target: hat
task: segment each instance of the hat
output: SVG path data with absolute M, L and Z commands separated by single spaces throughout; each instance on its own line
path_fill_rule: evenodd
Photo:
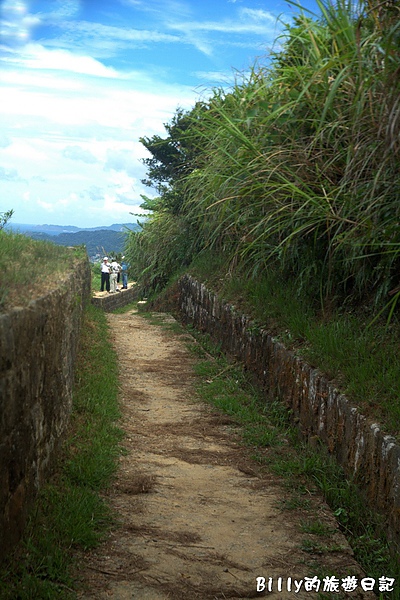
M 108 257 L 104 257 L 103 260 L 104 261 L 108 260 Z

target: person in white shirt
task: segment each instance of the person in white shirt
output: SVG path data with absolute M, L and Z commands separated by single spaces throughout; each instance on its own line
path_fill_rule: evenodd
M 110 284 L 110 292 L 113 293 L 119 291 L 120 291 L 117 285 L 117 276 L 121 269 L 121 267 L 118 262 L 114 259 L 112 260 L 110 267 L 111 265 Z
M 108 257 L 104 257 L 103 260 L 101 267 L 101 292 L 103 292 L 105 286 L 107 292 L 110 292 L 110 265 L 108 261 Z

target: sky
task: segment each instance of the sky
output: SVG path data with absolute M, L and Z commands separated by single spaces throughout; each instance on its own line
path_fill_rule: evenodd
M 282 0 L 4 0 L 0 4 L 0 213 L 14 209 L 14 223 L 69 225 L 80 227 L 96 227 L 136 221 L 132 214 L 140 214 L 141 195 L 153 196 L 155 192 L 142 184 L 147 171 L 141 160 L 150 156 L 138 138 L 166 135 L 164 124 L 169 123 L 178 108 L 191 109 L 197 100 L 210 98 L 212 88 L 232 85 L 236 74 L 245 72 L 258 60 L 267 61 L 285 22 L 289 23 L 298 10 Z M 302 0 L 303 7 L 316 10 L 316 0 Z

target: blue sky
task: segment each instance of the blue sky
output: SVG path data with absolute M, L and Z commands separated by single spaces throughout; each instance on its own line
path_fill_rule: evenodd
M 0 212 L 14 208 L 13 223 L 70 225 L 92 227 L 136 220 L 129 214 L 140 212 L 141 194 L 151 195 L 151 190 L 140 184 L 146 169 L 139 160 L 148 156 L 138 138 L 166 132 L 162 124 L 169 122 L 178 107 L 190 109 L 198 98 L 207 99 L 212 87 L 227 86 L 232 83 L 235 71 L 244 72 L 257 58 L 267 57 L 282 27 L 282 22 L 289 22 L 297 10 L 284 1 L 258 0 L 3 0 L 0 4 Z M 315 10 L 315 0 L 306 0 L 302 6 Z

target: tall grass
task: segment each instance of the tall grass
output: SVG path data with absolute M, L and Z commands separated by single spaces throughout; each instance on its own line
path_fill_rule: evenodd
M 286 27 L 269 65 L 259 60 L 247 75 L 239 76 L 230 90 L 214 89 L 208 101 L 185 115 L 185 131 L 180 140 L 192 150 L 181 176 L 169 183 L 180 198 L 179 211 L 167 208 L 171 192 L 158 200 L 158 214 L 134 241 L 139 275 L 149 288 L 163 285 L 192 258 L 205 261 L 213 254 L 221 258 L 218 278 L 239 286 L 252 279 L 246 292 L 254 312 L 260 304 L 265 321 L 295 344 L 308 344 L 308 358 L 344 384 L 346 391 L 379 413 L 387 410 L 389 429 L 396 432 L 398 415 L 398 326 L 400 255 L 400 6 L 393 2 L 317 0 L 322 17 L 311 19 L 302 12 Z M 280 283 L 275 289 L 271 283 L 262 289 L 271 274 Z M 162 143 L 176 144 L 176 139 L 168 139 Z M 331 316 L 337 324 L 328 325 Z
M 366 302 L 377 311 L 394 308 L 400 297 L 398 274 L 400 263 L 399 143 L 400 127 L 400 29 L 399 8 L 396 4 L 341 0 L 334 2 L 318 0 L 321 17 L 313 20 L 301 12 L 286 29 L 279 40 L 280 50 L 271 55 L 271 64 L 256 63 L 247 75 L 239 76 L 231 90 L 214 89 L 208 102 L 199 103 L 184 116 L 181 110 L 167 131 L 171 134 L 166 140 L 157 137 L 146 143 L 154 157 L 148 160 L 150 179 L 161 194 L 154 217 L 141 233 L 131 239 L 132 257 L 137 258 L 139 281 L 141 277 L 151 286 L 164 285 L 171 273 L 204 248 L 230 254 L 232 267 L 244 262 L 250 276 L 256 276 L 273 266 L 295 281 L 299 291 L 308 287 L 319 302 Z M 166 170 L 173 173 L 166 183 L 156 178 Z
M 398 43 L 400 32 L 399 21 L 382 11 L 379 16 L 361 1 L 354 11 L 352 3 L 340 1 L 334 5 L 318 2 L 324 18 L 317 22 L 300 15 L 287 30 L 281 41 L 284 49 L 275 55 L 272 67 L 256 68 L 228 93 L 215 92 L 203 117 L 197 167 L 186 179 L 186 211 L 196 222 L 205 245 L 229 251 L 236 260 L 244 260 L 253 275 L 264 271 L 272 262 L 296 279 L 300 287 L 312 286 L 316 296 L 362 299 L 377 303 L 389 300 L 388 293 L 398 282 L 400 240 L 399 221 L 399 90 L 400 53 Z
M 29 301 L 32 297 L 32 292 L 43 292 L 50 287 L 57 286 L 67 272 L 73 270 L 78 261 L 85 257 L 86 251 L 83 247 L 69 248 L 56 245 L 50 242 L 37 241 L 21 234 L 16 234 L 0 230 L 0 309 L 7 307 L 11 302 L 17 301 L 19 305 Z
M 156 211 L 142 226 L 142 231 L 129 233 L 126 255 L 127 259 L 132 266 L 133 277 L 140 282 L 143 293 L 147 294 L 161 290 L 176 272 L 188 266 L 193 258 L 193 236 L 190 225 L 186 220 L 171 214 L 168 210 L 162 209 Z

